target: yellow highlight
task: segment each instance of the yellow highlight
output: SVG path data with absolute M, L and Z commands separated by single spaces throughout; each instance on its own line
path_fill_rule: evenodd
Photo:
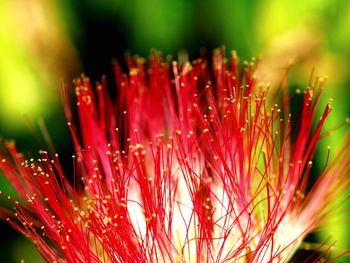
M 4 108 L 5 116 L 9 117 L 13 114 L 17 115 L 19 114 L 28 113 L 33 114 L 37 113 L 40 107 L 41 101 L 39 91 L 37 87 L 37 81 L 33 75 L 29 72 L 25 70 L 18 70 L 13 68 L 9 68 L 5 74 L 6 78 L 5 79 L 6 82 L 1 84 L 4 86 L 2 102 Z

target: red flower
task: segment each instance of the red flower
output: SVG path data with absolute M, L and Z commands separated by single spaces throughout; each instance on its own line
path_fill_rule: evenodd
M 58 157 L 41 150 L 39 160 L 25 160 L 12 143 L 6 143 L 2 150 L 0 168 L 25 202 L 14 201 L 15 211 L 2 210 L 1 215 L 14 227 L 33 241 L 43 258 L 50 262 L 275 262 L 284 262 L 291 258 L 307 234 L 315 230 L 330 211 L 330 203 L 348 188 L 349 154 L 345 147 L 335 161 L 323 169 L 315 182 L 309 178 L 312 163 L 323 125 L 332 107 L 326 104 L 323 114 L 313 129 L 315 111 L 318 106 L 323 83 L 320 79 L 304 92 L 303 101 L 295 115 L 290 113 L 287 95 L 278 107 L 265 84 L 259 82 L 255 74 L 256 64 L 244 64 L 240 71 L 236 55 L 232 52 L 228 68 L 222 49 L 214 51 L 211 68 L 205 58 L 180 65 L 175 62 L 163 61 L 159 53 L 152 53 L 149 60 L 127 57 L 128 74 L 123 73 L 118 63 L 114 64 L 118 97 L 114 103 L 107 95 L 105 78 L 94 90 L 86 76 L 75 81 L 79 126 L 74 125 L 67 89 L 63 87 L 64 105 L 75 149 L 73 177 L 82 181 L 72 186 L 61 168 Z M 330 261 L 330 254 L 327 248 L 316 260 L 322 257 Z

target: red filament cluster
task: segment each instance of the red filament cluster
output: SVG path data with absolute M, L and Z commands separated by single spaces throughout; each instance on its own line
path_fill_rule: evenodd
M 74 81 L 78 121 L 74 121 L 68 90 L 62 85 L 64 105 L 75 150 L 74 161 L 74 176 L 81 182 L 72 187 L 63 171 L 57 155 L 51 156 L 45 151 L 40 151 L 40 159 L 25 160 L 12 143 L 5 143 L 0 153 L 0 168 L 17 191 L 23 202 L 12 201 L 15 207 L 14 211 L 1 210 L 0 216 L 33 241 L 43 258 L 50 262 L 285 262 L 293 256 L 307 234 L 315 230 L 330 211 L 330 203 L 348 188 L 349 158 L 345 148 L 330 165 L 325 157 L 325 167 L 314 181 L 310 179 L 310 171 L 323 125 L 332 107 L 326 104 L 322 117 L 314 123 L 323 83 L 319 78 L 304 91 L 302 102 L 294 116 L 290 113 L 289 96 L 277 100 L 266 84 L 259 82 L 256 63 L 240 65 L 234 52 L 227 61 L 222 49 L 214 50 L 211 64 L 205 57 L 180 64 L 169 60 L 163 61 L 160 53 L 152 52 L 148 60 L 127 56 L 128 73 L 124 73 L 118 63 L 114 63 L 117 97 L 114 101 L 108 95 L 105 78 L 93 88 L 86 76 Z M 331 260 L 329 248 L 315 259 Z

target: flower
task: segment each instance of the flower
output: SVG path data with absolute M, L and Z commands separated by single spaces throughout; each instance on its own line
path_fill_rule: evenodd
M 321 118 L 313 125 L 324 82 L 319 78 L 306 89 L 296 112 L 292 114 L 289 105 L 291 98 L 286 93 L 279 99 L 268 91 L 268 84 L 259 82 L 255 63 L 244 63 L 241 70 L 235 53 L 231 53 L 230 64 L 226 61 L 223 48 L 213 51 L 211 67 L 205 58 L 183 63 L 163 61 L 160 53 L 152 52 L 148 61 L 138 57 L 126 57 L 129 74 L 123 73 L 120 64 L 114 63 L 117 91 L 115 102 L 108 97 L 105 78 L 93 88 L 87 77 L 83 76 L 74 82 L 79 122 L 75 123 L 68 96 L 69 92 L 62 83 L 64 106 L 75 150 L 74 161 L 74 184 L 70 183 L 61 166 L 57 154 L 51 155 L 45 151 L 40 151 L 40 158 L 27 160 L 17 152 L 14 143 L 6 143 L 1 151 L 0 168 L 24 201 L 20 202 L 8 197 L 14 204 L 14 211 L 4 210 L 1 214 L 12 226 L 32 240 L 44 259 L 50 262 L 284 262 L 292 257 L 307 235 L 319 227 L 323 219 L 336 207 L 329 205 L 348 188 L 349 158 L 348 141 L 333 163 L 328 165 L 330 148 L 326 151 L 327 155 L 323 169 L 314 181 L 309 176 L 323 125 L 331 110 L 330 103 L 326 104 Z M 312 260 L 331 260 L 330 246 Z

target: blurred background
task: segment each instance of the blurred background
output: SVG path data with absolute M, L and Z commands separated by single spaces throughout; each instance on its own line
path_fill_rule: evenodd
M 32 127 L 44 120 L 57 151 L 62 156 L 66 156 L 68 164 L 73 151 L 70 142 L 65 120 L 60 102 L 59 81 L 64 80 L 67 85 L 71 85 L 71 80 L 84 72 L 95 82 L 105 73 L 109 82 L 113 82 L 111 60 L 115 58 L 122 61 L 125 50 L 146 57 L 152 47 L 162 51 L 164 55 L 171 54 L 176 58 L 179 51 L 188 50 L 191 59 L 196 58 L 200 48 L 204 47 L 210 50 L 225 44 L 227 52 L 232 49 L 237 50 L 240 58 L 249 60 L 253 56 L 261 56 L 268 69 L 269 78 L 273 80 L 280 77 L 278 70 L 292 61 L 296 63 L 289 76 L 290 87 L 302 89 L 306 87 L 312 68 L 316 69 L 317 75 L 328 76 L 327 85 L 324 96 L 324 104 L 332 97 L 334 110 L 326 129 L 331 129 L 343 123 L 350 110 L 349 102 L 350 66 L 350 0 L 253 0 L 247 1 L 219 0 L 179 0 L 175 1 L 153 0 L 0 0 L 0 135 L 4 138 L 15 138 L 19 149 L 25 153 L 38 150 L 42 147 L 32 134 Z M 30 263 L 42 262 L 30 243 L 10 229 L 5 224 L 0 223 L 0 262 L 19 262 L 23 258 Z M 311 242 L 316 242 L 320 237 L 338 241 L 336 245 L 340 252 L 350 248 L 348 235 L 350 228 L 345 218 L 347 211 L 325 224 L 323 233 L 310 236 Z M 337 136 L 325 137 L 319 148 L 317 158 L 323 163 L 329 144 L 335 149 L 341 144 L 345 127 L 336 130 Z M 2 191 L 13 196 L 14 191 L 0 174 L 0 187 Z M 347 258 L 336 262 L 350 262 Z

